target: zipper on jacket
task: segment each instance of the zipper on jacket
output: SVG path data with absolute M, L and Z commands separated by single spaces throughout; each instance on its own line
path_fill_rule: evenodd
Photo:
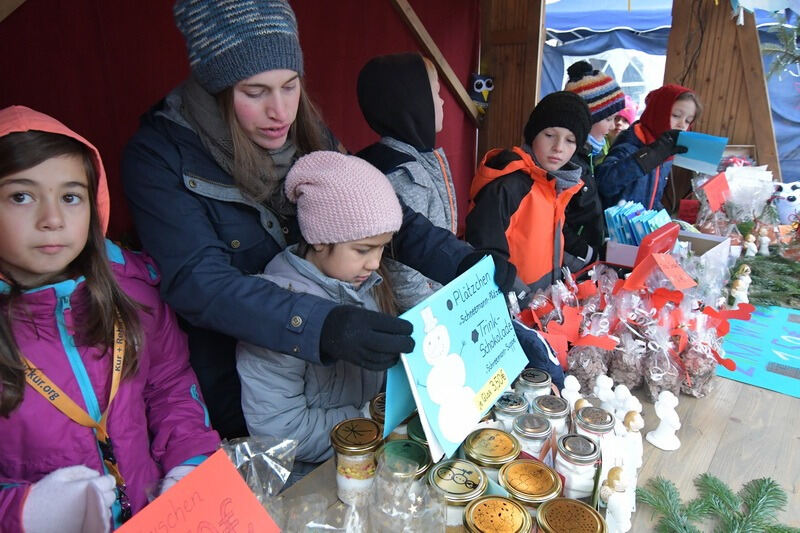
M 650 210 L 652 210 L 654 203 L 655 197 L 660 179 L 660 165 L 655 170 L 655 179 L 648 208 Z
M 203 411 L 204 415 L 204 421 L 206 428 L 210 427 L 210 419 L 207 407 L 204 402 L 200 399 L 196 384 L 192 384 L 190 388 L 190 394 L 193 399 L 200 405 Z
M 433 153 L 437 159 L 441 169 L 448 197 L 450 207 L 451 229 L 452 234 L 456 234 L 457 228 L 457 224 L 454 198 L 454 194 L 451 190 L 449 177 L 445 169 L 445 165 L 441 157 L 434 148 Z

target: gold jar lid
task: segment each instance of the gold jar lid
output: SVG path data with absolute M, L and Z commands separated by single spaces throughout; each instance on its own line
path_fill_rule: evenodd
M 516 437 L 502 430 L 491 428 L 482 428 L 474 431 L 468 435 L 464 442 L 463 447 L 465 457 L 481 466 L 498 468 L 504 464 L 517 458 L 521 450 L 521 446 Z
M 374 451 L 381 445 L 382 433 L 380 425 L 376 421 L 366 418 L 353 418 L 342 421 L 331 430 L 330 437 L 331 443 L 335 451 L 344 455 L 358 455 Z
M 587 406 L 579 409 L 576 413 L 576 424 L 585 430 L 594 433 L 604 434 L 612 430 L 615 423 L 615 419 L 613 415 L 604 409 L 592 406 Z
M 388 441 L 379 449 L 376 455 L 376 460 L 382 456 L 389 457 L 399 457 L 417 464 L 418 468 L 414 474 L 414 479 L 420 479 L 426 474 L 432 463 L 432 459 L 428 451 L 427 447 L 418 442 L 408 439 L 397 439 L 399 440 Z
M 528 409 L 529 404 L 526 398 L 521 394 L 509 391 L 502 394 L 495 403 L 494 408 L 498 412 L 512 415 L 526 413 Z
M 551 395 L 541 395 L 533 399 L 532 407 L 533 411 L 544 415 L 550 418 L 566 417 L 569 413 L 569 402 L 563 398 Z
M 539 439 L 546 439 L 552 434 L 552 426 L 550 422 L 544 415 L 530 413 L 517 416 L 514 420 L 513 427 L 513 431 L 525 437 Z
M 597 511 L 590 506 L 580 501 L 567 498 L 556 498 L 539 505 L 537 512 L 537 523 L 541 533 L 561 533 L 565 532 L 576 533 L 607 533 L 607 527 L 604 519 Z
M 369 413 L 371 418 L 381 424 L 383 424 L 385 420 L 385 393 L 381 392 L 372 399 L 369 404 Z
M 561 479 L 554 469 L 538 461 L 530 459 L 517 459 L 505 465 L 500 469 L 498 477 L 499 482 L 509 493 L 515 499 L 527 505 L 537 505 L 561 495 L 562 485 Z
M 428 472 L 428 482 L 431 487 L 442 495 L 448 504 L 464 506 L 470 501 L 483 494 L 488 486 L 488 478 L 478 465 L 464 459 L 447 459 L 432 466 Z
M 533 525 L 530 513 L 518 503 L 508 498 L 494 495 L 487 495 L 474 500 L 467 505 L 464 515 L 464 525 L 468 533 L 528 533 Z
M 550 388 L 552 381 L 551 377 L 548 372 L 539 369 L 531 368 L 527 368 L 522 371 L 514 386 L 521 385 L 525 388 L 529 389 L 531 388 L 538 389 L 546 387 Z
M 418 415 L 414 415 L 409 421 L 407 425 L 407 431 L 409 438 L 426 446 L 428 445 L 427 441 L 421 421 Z
M 558 453 L 570 462 L 578 464 L 592 464 L 596 462 L 600 456 L 600 448 L 591 438 L 578 434 L 566 434 L 558 438 L 557 445 Z

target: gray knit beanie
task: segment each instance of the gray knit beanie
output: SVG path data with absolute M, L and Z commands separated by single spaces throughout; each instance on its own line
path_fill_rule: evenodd
M 177 26 L 186 39 L 190 66 L 197 81 L 211 94 L 215 94 L 251 76 L 268 70 L 287 69 L 303 74 L 303 59 L 298 36 L 297 20 L 287 0 L 239 0 L 233 1 L 211 0 L 177 0 L 173 9 Z

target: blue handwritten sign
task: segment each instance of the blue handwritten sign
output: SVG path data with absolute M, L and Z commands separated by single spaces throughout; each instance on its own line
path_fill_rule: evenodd
M 488 256 L 430 297 L 401 316 L 413 324 L 414 352 L 401 355 L 401 362 L 388 373 L 384 434 L 388 433 L 417 407 L 433 458 L 437 460 L 444 455 L 451 456 L 484 414 L 527 364 L 528 360 L 517 340 L 504 298 L 493 281 L 494 263 Z
M 683 154 L 676 154 L 673 161 L 673 165 L 704 173 L 713 175 L 717 174 L 717 169 L 728 139 L 724 137 L 719 137 L 701 133 L 683 131 L 678 134 L 676 145 L 685 147 L 689 150 Z
M 734 360 L 737 366 L 736 371 L 728 371 L 721 366 L 717 366 L 717 374 L 730 379 L 800 398 L 800 310 L 777 307 L 757 307 L 749 321 L 732 320 L 730 332 L 724 339 L 723 347 L 727 356 Z

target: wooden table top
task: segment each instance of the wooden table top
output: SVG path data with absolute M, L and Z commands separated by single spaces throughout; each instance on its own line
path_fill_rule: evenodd
M 682 445 L 677 451 L 665 452 L 644 441 L 643 465 L 639 474 L 639 486 L 643 486 L 649 479 L 659 475 L 675 483 L 685 503 L 697 495 L 692 481 L 697 475 L 706 472 L 716 476 L 737 492 L 746 481 L 769 476 L 779 483 L 788 495 L 788 507 L 777 517 L 782 524 L 800 528 L 800 399 L 717 377 L 708 396 L 698 399 L 681 395 L 677 409 L 682 426 L 677 433 Z M 286 491 L 284 495 L 289 498 L 318 493 L 335 502 L 335 469 L 333 460 L 329 460 Z M 632 533 L 654 531 L 651 509 L 639 503 L 632 520 Z M 658 426 L 658 421 L 651 403 L 643 401 L 644 434 Z

